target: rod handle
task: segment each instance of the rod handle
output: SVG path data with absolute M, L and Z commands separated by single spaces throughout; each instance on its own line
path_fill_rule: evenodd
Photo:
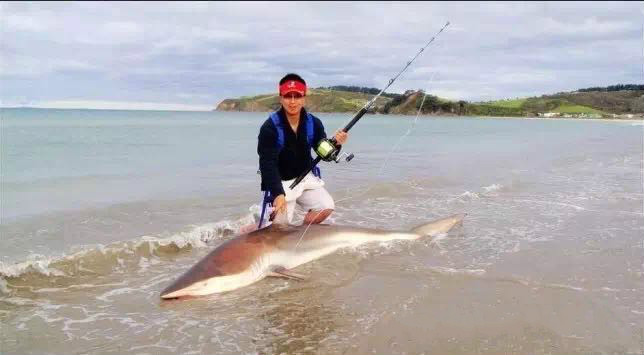
M 315 166 L 320 162 L 321 158 L 319 157 L 317 157 L 312 163 L 310 168 L 308 169 L 295 180 L 289 187 L 291 190 L 299 184 L 308 173 L 312 171 Z

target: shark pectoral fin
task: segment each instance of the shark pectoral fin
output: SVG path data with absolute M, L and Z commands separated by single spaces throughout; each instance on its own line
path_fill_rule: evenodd
M 299 281 L 305 281 L 306 277 L 302 275 L 290 271 L 283 267 L 277 267 L 272 269 L 272 271 L 266 276 L 275 277 L 279 277 L 296 280 Z

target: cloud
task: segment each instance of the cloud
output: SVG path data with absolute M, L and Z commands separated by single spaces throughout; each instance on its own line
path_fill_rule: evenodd
M 5 31 L 24 31 L 37 32 L 45 30 L 46 26 L 41 22 L 37 22 L 33 17 L 21 15 L 7 15 L 1 23 Z
M 447 20 L 452 23 L 389 91 L 401 92 L 407 89 L 428 87 L 453 99 L 478 100 L 541 94 L 589 86 L 642 82 L 642 33 L 640 4 L 624 2 L 541 2 L 430 3 L 410 2 L 381 3 L 217 2 L 115 2 L 6 2 L 1 4 L 0 78 L 4 81 L 0 91 L 3 101 L 56 102 L 73 100 L 89 102 L 112 101 L 158 102 L 208 107 L 227 97 L 273 92 L 277 80 L 287 72 L 300 72 L 312 86 L 349 85 L 383 87 Z
M 98 71 L 97 67 L 88 62 L 77 60 L 71 58 L 67 59 L 53 59 L 41 57 L 35 57 L 23 55 L 6 55 L 0 63 L 0 78 L 16 77 L 21 78 L 41 78 L 56 72 L 85 72 Z
M 44 101 L 30 105 L 31 107 L 42 108 L 76 109 L 85 109 L 89 108 L 94 109 L 136 110 L 157 110 L 180 111 L 205 111 L 212 110 L 213 106 L 205 105 L 169 104 L 168 103 L 148 102 L 113 101 L 79 100 L 55 100 L 53 101 Z

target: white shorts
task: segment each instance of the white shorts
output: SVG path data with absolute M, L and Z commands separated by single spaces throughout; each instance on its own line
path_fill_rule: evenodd
M 288 223 L 292 222 L 296 206 L 299 206 L 305 213 L 311 210 L 317 211 L 327 209 L 334 209 L 334 203 L 333 199 L 324 187 L 324 181 L 310 173 L 292 190 L 289 187 L 295 179 L 282 182 L 285 193 L 285 197 L 287 204 L 287 213 Z

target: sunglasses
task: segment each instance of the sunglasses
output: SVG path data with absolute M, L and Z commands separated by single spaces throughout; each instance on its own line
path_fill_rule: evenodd
M 285 99 L 299 99 L 303 97 L 304 96 L 298 93 L 296 93 L 290 92 L 292 93 L 288 93 L 282 96 Z

